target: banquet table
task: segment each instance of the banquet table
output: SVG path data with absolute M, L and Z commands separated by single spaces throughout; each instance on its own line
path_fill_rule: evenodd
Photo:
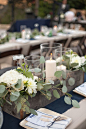
M 43 107 L 48 109 L 64 115 L 69 117 L 72 118 L 72 123 L 66 128 L 69 129 L 86 129 L 86 98 L 73 92 L 74 91 L 69 92 L 73 95 L 73 99 L 75 99 L 79 102 L 80 106 L 80 108 L 75 108 L 70 105 L 68 105 L 64 103 L 64 96 L 63 96 L 59 99 L 58 99 L 51 103 L 45 106 L 46 107 Z M 1 129 L 23 129 L 23 127 L 19 127 L 21 126 L 19 124 L 21 120 L 18 119 L 10 115 L 5 112 L 4 113 L 3 111 L 4 117 L 3 125 Z M 8 68 L 0 70 L 0 75 L 1 75 L 6 71 L 10 69 L 12 69 L 15 67 L 10 67 L 12 68 Z M 86 74 L 84 80 L 85 82 L 86 80 Z
M 20 41 L 19 43 L 16 39 L 16 41 L 14 40 L 10 42 L 7 42 L 3 44 L 0 44 L 0 52 L 6 51 L 9 50 L 17 49 L 22 48 L 22 54 L 27 55 L 31 45 L 34 45 L 32 46 L 36 45 L 40 44 L 39 45 L 43 43 L 48 43 L 46 42 L 52 43 L 56 41 L 57 42 L 61 41 L 59 40 L 63 40 L 67 39 L 67 44 L 73 39 L 71 38 L 78 37 L 82 37 L 82 36 L 86 37 L 86 31 L 81 31 L 69 29 L 65 29 L 65 31 L 64 29 L 65 33 L 58 33 L 57 36 L 50 37 L 44 36 L 38 39 L 32 40 L 28 40 L 24 42 Z M 8 61 L 5 57 L 5 59 L 0 59 L 0 63 L 4 63 L 2 62 L 7 63 L 9 62 L 9 64 L 12 64 L 12 58 L 9 57 Z M 66 46 L 67 45 L 63 46 L 66 47 Z M 34 52 L 33 53 L 34 55 Z

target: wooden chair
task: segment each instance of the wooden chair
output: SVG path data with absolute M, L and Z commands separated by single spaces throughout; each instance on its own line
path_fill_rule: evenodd
M 4 52 L 0 52 L 0 59 L 2 59 L 2 58 L 14 55 L 21 54 L 22 50 L 22 48 L 18 49 L 10 50 Z M 12 65 L 15 66 L 16 66 L 16 65 L 15 61 L 12 61 Z M 0 65 L 0 70 L 1 68 L 1 63 Z M 5 64 L 6 66 L 6 63 Z M 2 63 L 2 65 L 3 65 L 3 64 Z
M 64 47 L 68 39 L 67 37 L 66 39 L 58 40 L 59 41 L 54 41 L 54 43 L 61 43 L 63 47 Z
M 69 40 L 69 43 L 68 41 L 66 45 L 65 43 L 65 47 L 69 47 L 74 50 L 76 51 L 74 52 L 76 52 L 81 56 L 85 55 L 86 54 L 85 49 L 86 49 L 85 45 L 85 41 L 86 37 L 84 36 L 80 36 L 82 37 L 74 37 Z M 73 45 L 73 43 L 74 43 L 74 44 Z

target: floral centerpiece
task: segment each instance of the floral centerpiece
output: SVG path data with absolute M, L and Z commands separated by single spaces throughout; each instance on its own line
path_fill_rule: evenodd
M 3 106 L 4 102 L 6 102 L 12 105 L 12 103 L 15 103 L 15 107 L 17 108 L 17 112 L 20 112 L 21 108 L 24 112 L 28 113 L 32 113 L 36 115 L 36 113 L 34 109 L 30 108 L 30 104 L 28 100 L 28 96 L 32 97 L 31 98 L 36 96 L 37 92 L 39 92 L 43 95 L 49 100 L 50 100 L 52 96 L 52 92 L 55 98 L 60 98 L 60 94 L 58 91 L 62 92 L 65 96 L 64 98 L 65 104 L 66 102 L 69 106 L 70 105 L 72 104 L 74 107 L 79 108 L 79 104 L 76 100 L 72 99 L 72 95 L 68 93 L 67 94 L 67 89 L 66 82 L 67 78 L 68 78 L 68 82 L 70 86 L 74 85 L 75 81 L 74 78 L 69 77 L 71 76 L 67 76 L 65 72 L 63 71 L 56 71 L 54 75 L 59 81 L 60 82 L 55 85 L 53 80 L 49 80 L 49 82 L 44 81 L 45 75 L 44 71 L 43 74 L 43 78 L 41 78 L 41 79 L 34 76 L 33 75 L 28 68 L 29 67 L 24 65 L 26 64 L 24 62 L 21 69 L 20 67 L 16 69 L 7 71 L 7 72 L 0 76 L 0 106 Z M 85 70 L 85 64 L 86 66 L 85 58 L 83 57 L 83 61 L 80 65 L 80 59 L 82 60 L 76 53 L 71 52 L 72 57 L 71 60 L 70 68 L 73 70 L 78 69 L 76 68 L 80 69 Z M 45 62 L 45 60 L 43 56 L 41 56 L 40 60 L 40 64 L 46 63 Z M 38 67 L 33 70 L 37 73 L 41 71 L 42 70 L 38 68 L 40 67 Z M 68 61 L 69 58 L 69 53 L 65 53 L 68 54 L 65 56 Z M 64 58 L 63 56 L 61 59 Z M 58 59 L 57 62 L 58 64 Z M 78 66 L 77 68 L 75 67 Z M 72 63 L 72 67 L 71 65 Z M 76 59 L 78 60 L 75 60 Z M 69 66 L 68 67 L 69 69 Z

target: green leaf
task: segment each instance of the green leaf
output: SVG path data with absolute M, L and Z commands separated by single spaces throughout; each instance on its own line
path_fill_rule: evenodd
M 58 84 L 53 87 L 57 87 L 61 85 L 59 84 Z
M 53 90 L 53 93 L 54 97 L 59 98 L 60 98 L 60 96 L 57 90 Z
M 62 81 L 61 79 L 60 84 L 63 85 L 63 80 Z
M 80 106 L 78 102 L 79 101 L 73 100 L 72 99 L 72 103 L 73 107 L 78 108 L 80 108 Z
M 17 97 L 21 96 L 19 95 L 21 94 L 17 91 L 13 92 L 11 92 L 11 95 L 13 95 Z
M 65 93 L 67 92 L 67 87 L 65 86 L 62 87 L 62 92 Z
M 30 109 L 30 112 L 35 115 L 37 115 L 36 111 L 34 109 Z
M 26 102 L 27 106 L 31 107 L 30 106 L 30 104 L 27 100 Z
M 46 90 L 51 89 L 52 85 L 45 85 L 43 89 Z
M 74 67 L 78 65 L 78 63 L 73 63 L 72 62 L 71 67 Z
M 16 106 L 17 106 L 17 113 L 19 113 L 21 109 L 21 103 L 19 101 Z
M 3 93 L 5 90 L 5 86 L 4 85 L 0 85 L 0 93 Z
M 63 86 L 66 86 L 66 81 L 64 79 L 63 83 Z
M 48 81 L 52 84 L 54 84 L 54 81 L 52 80 L 50 80 Z
M 16 88 L 20 88 L 22 84 L 22 79 L 18 79 L 17 84 L 15 84 L 15 86 Z
M 41 56 L 40 58 L 40 62 L 41 64 L 45 63 L 45 59 L 44 56 Z
M 34 72 L 37 73 L 41 72 L 41 69 L 37 68 L 36 69 L 35 67 Z
M 54 75 L 55 76 L 58 78 L 60 78 L 62 74 L 62 71 L 56 71 Z
M 43 78 L 45 78 L 45 73 L 43 71 Z
M 24 75 L 29 78 L 32 78 L 33 80 L 33 76 L 31 72 L 27 71 L 24 70 L 23 72 L 23 76 Z
M 43 87 L 41 83 L 38 83 L 37 86 L 37 88 L 39 91 L 43 89 Z
M 13 102 L 17 100 L 19 98 L 17 96 L 11 95 L 10 96 L 10 100 Z
M 62 71 L 62 78 L 65 79 L 66 79 L 66 72 Z
M 30 113 L 30 109 L 27 105 L 25 108 L 27 113 Z
M 69 105 L 71 105 L 71 99 L 69 97 L 65 96 L 64 99 L 65 103 Z
M 47 99 L 50 100 L 52 95 L 50 91 L 47 91 Z
M 23 70 L 22 69 L 18 69 L 17 67 L 16 71 L 20 73 L 23 73 Z
M 0 93 L 0 97 L 5 97 L 7 95 L 8 91 L 6 88 L 5 91 L 2 93 Z
M 73 78 L 69 78 L 68 82 L 70 86 L 73 86 L 75 83 L 75 79 Z

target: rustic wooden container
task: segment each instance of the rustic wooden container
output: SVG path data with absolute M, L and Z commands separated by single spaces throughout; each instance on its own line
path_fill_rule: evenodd
M 54 101 L 55 100 L 57 99 L 52 96 L 51 100 L 48 100 L 42 95 L 41 94 L 39 91 L 36 96 L 34 98 L 30 98 L 29 96 L 28 101 L 30 102 L 31 108 L 36 109 L 37 109 L 41 108 Z M 71 77 L 75 78 L 75 82 L 74 86 L 68 86 L 68 82 L 67 84 L 68 92 L 72 90 L 76 87 L 83 83 L 83 75 L 84 73 L 82 71 L 78 70 L 79 71 L 75 71 L 70 73 Z M 14 116 L 20 119 L 27 117 L 26 116 L 26 114 L 22 112 L 22 111 L 18 114 L 15 108 L 13 107 L 15 107 L 14 103 L 11 107 L 8 103 L 5 103 L 3 109 L 3 110 L 9 114 Z M 60 93 L 61 96 L 64 94 Z M 56 81 L 55 83 L 57 83 Z

